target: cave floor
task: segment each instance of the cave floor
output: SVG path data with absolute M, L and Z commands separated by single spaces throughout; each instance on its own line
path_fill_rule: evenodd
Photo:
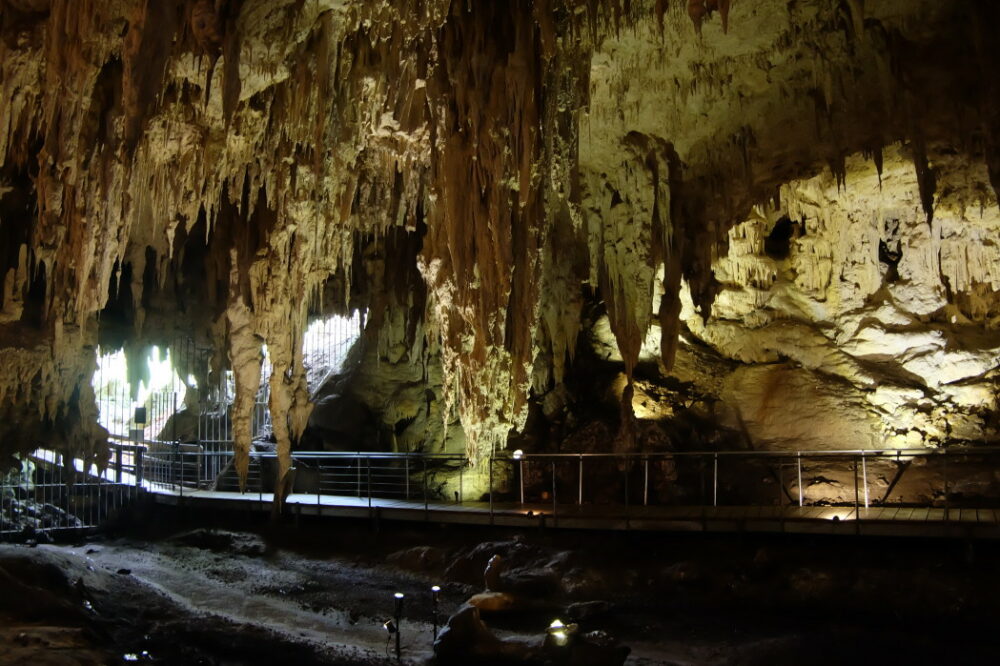
M 64 664 L 149 663 L 176 664 L 388 664 L 383 623 L 392 612 L 392 593 L 404 591 L 403 663 L 425 663 L 432 657 L 430 585 L 441 584 L 441 621 L 481 589 L 482 556 L 496 550 L 511 563 L 507 584 L 519 604 L 515 612 L 483 615 L 488 625 L 502 638 L 538 645 L 551 618 L 564 616 L 569 603 L 599 600 L 610 602 L 611 612 L 581 620 L 581 629 L 608 631 L 633 650 L 626 664 L 916 663 L 995 663 L 989 629 L 1000 617 L 1000 571 L 995 545 L 986 542 L 834 539 L 827 537 L 753 537 L 626 535 L 542 532 L 519 533 L 441 526 L 376 530 L 353 522 L 304 524 L 300 529 L 223 529 L 170 522 L 161 527 L 67 545 L 0 545 L 0 580 L 10 592 L 0 604 L 0 663 Z M 552 574 L 551 585 L 538 585 L 539 573 Z

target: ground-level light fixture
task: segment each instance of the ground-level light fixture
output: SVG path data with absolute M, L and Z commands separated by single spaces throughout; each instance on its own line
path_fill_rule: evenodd
M 564 646 L 567 644 L 569 636 L 569 628 L 557 617 L 549 626 L 547 630 L 547 634 L 552 637 L 554 643 L 558 646 Z
M 519 449 L 518 449 L 513 452 L 513 459 L 517 460 L 521 460 L 524 454 L 523 450 Z
M 439 595 L 441 588 L 437 585 L 431 586 L 432 598 L 433 631 L 432 640 L 436 640 L 438 632 L 438 613 Z
M 401 659 L 401 621 L 403 600 L 405 595 L 399 591 L 394 594 L 395 606 L 394 611 L 395 629 L 395 650 L 397 662 Z

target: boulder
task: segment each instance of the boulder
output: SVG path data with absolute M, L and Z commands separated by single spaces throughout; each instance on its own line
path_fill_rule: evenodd
M 512 595 L 502 592 L 487 591 L 482 593 L 477 594 L 468 599 L 467 604 L 475 607 L 481 611 L 491 613 L 509 611 L 513 609 L 517 606 L 516 599 Z
M 528 646 L 517 642 L 501 640 L 492 633 L 481 620 L 479 609 L 474 606 L 465 604 L 449 620 L 447 626 L 443 629 L 434 643 L 434 653 L 438 664 L 445 666 L 466 666 L 473 664 L 484 666 L 492 665 L 539 664 L 543 662 L 537 652 Z

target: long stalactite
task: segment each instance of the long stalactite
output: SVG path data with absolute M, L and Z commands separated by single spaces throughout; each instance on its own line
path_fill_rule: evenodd
M 270 356 L 269 397 L 279 460 L 279 497 L 286 488 L 292 449 L 305 429 L 311 409 L 302 358 L 302 334 L 325 289 L 336 284 L 335 308 L 371 308 L 370 321 L 387 321 L 386 308 L 406 308 L 407 332 L 441 354 L 447 419 L 458 413 L 473 460 L 502 446 L 526 423 L 528 399 L 561 381 L 576 346 L 585 287 L 603 300 L 628 376 L 621 437 L 631 443 L 632 378 L 648 329 L 660 325 L 662 366 L 671 368 L 681 327 L 682 284 L 706 318 L 720 289 L 711 266 L 725 252 L 728 231 L 791 179 L 812 176 L 827 164 L 842 174 L 845 156 L 903 141 L 910 150 L 928 223 L 932 223 L 936 188 L 928 147 L 945 141 L 986 162 L 997 185 L 995 50 L 982 32 L 994 13 L 970 1 L 916 1 L 899 15 L 857 2 L 684 2 L 596 0 L 368 1 L 49 0 L 0 3 L 0 233 L 3 286 L 0 358 L 8 369 L 0 386 L 4 422 L 19 424 L 4 440 L 4 451 L 29 450 L 42 438 L 57 438 L 66 449 L 97 455 L 107 434 L 97 425 L 90 382 L 96 344 L 110 336 L 111 311 L 126 313 L 133 330 L 116 341 L 191 336 L 214 349 L 213 372 L 228 366 L 235 374 L 234 436 L 240 480 L 245 485 L 251 444 L 250 421 L 265 344 Z M 391 245 L 395 266 L 381 265 L 382 275 L 358 269 L 365 242 Z M 943 60 L 931 55 L 943 30 L 970 34 L 969 46 L 950 46 Z M 961 110 L 946 100 L 966 96 Z

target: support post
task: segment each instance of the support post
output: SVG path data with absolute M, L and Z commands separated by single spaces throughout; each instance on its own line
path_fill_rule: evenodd
M 854 505 L 856 518 L 859 517 L 859 507 L 860 501 L 859 490 L 858 465 L 857 456 L 854 456 L 853 461 L 854 483 L 854 492 L 855 496 Z
M 423 479 L 422 483 L 423 487 L 423 493 L 425 513 L 425 520 L 429 520 L 428 484 L 427 463 L 426 457 L 422 457 L 423 469 Z
M 367 484 L 368 506 L 370 510 L 372 506 L 372 492 L 371 469 L 371 457 L 366 457 Z
M 870 501 L 869 500 L 869 491 L 867 477 L 867 470 L 866 457 L 863 451 L 861 455 L 862 467 L 862 478 L 864 494 L 864 506 L 866 510 L 869 508 Z
M 718 507 L 718 453 L 713 453 L 713 506 Z
M 134 452 L 134 471 L 137 483 L 136 482 L 137 487 L 142 487 L 144 482 L 144 460 L 143 462 L 144 449 L 138 447 Z
M 582 505 L 583 499 L 583 489 L 584 479 L 583 475 L 584 459 L 581 453 L 579 457 L 578 468 L 578 505 Z
M 409 461 L 409 455 L 407 454 L 404 459 L 405 490 L 405 499 L 409 500 L 410 496 L 410 484 Z
M 525 502 L 525 493 L 524 470 L 525 460 L 522 458 L 519 462 L 519 472 L 520 494 L 520 503 L 523 505 Z
M 798 484 L 799 506 L 800 508 L 803 507 L 804 501 L 804 495 L 802 483 L 802 467 L 801 452 L 797 452 L 797 472 Z

